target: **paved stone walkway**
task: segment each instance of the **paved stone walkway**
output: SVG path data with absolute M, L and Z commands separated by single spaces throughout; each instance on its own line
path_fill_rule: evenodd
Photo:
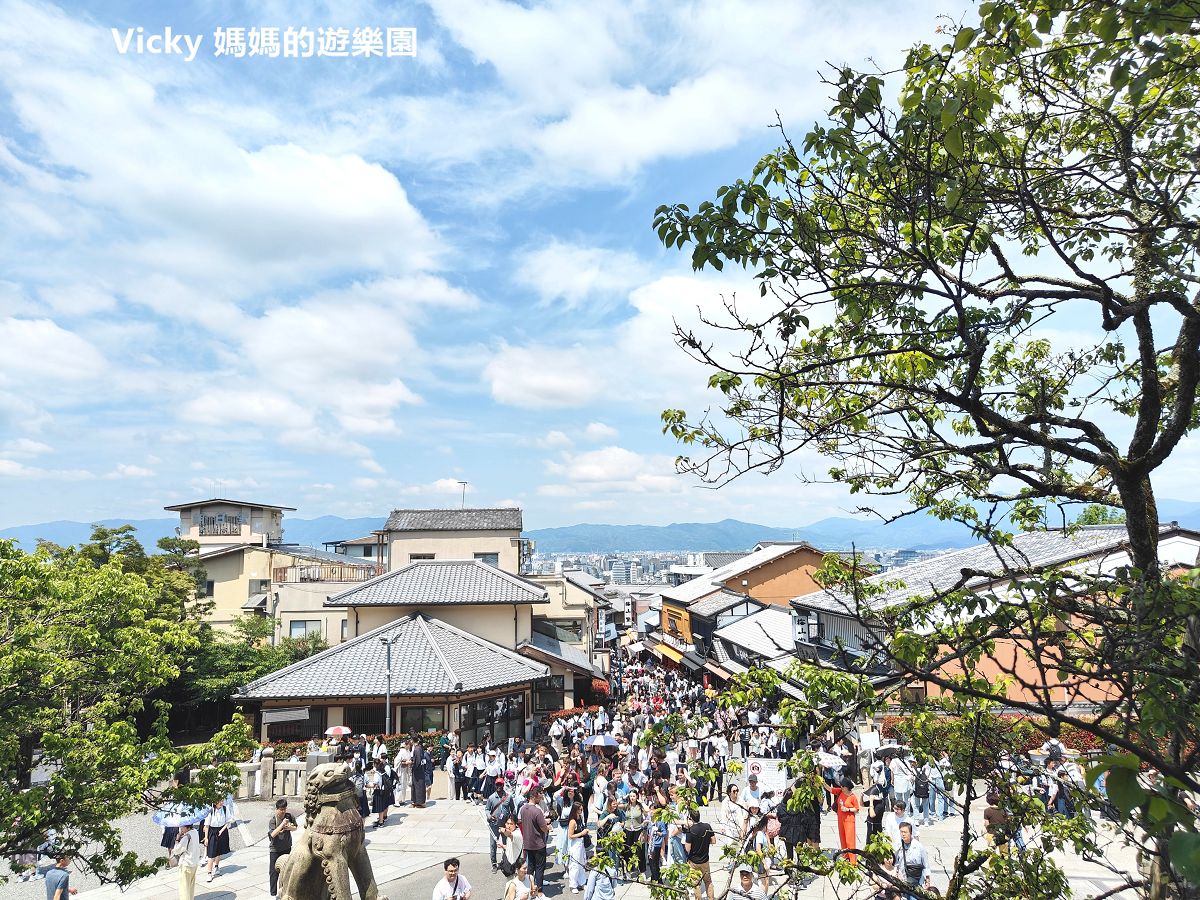
M 368 828 L 367 842 L 378 885 L 393 900 L 427 895 L 439 875 L 441 861 L 450 856 L 469 857 L 474 870 L 483 868 L 488 856 L 488 832 L 480 806 L 464 801 L 437 800 L 420 810 L 403 807 L 393 810 L 383 828 Z M 196 895 L 199 900 L 267 900 L 267 852 L 262 835 L 253 834 L 251 845 L 232 854 L 222 866 L 222 874 L 210 884 L 199 874 Z M 922 829 L 921 838 L 934 858 L 935 886 L 945 887 L 947 870 L 958 851 L 962 819 L 955 817 Z M 170 869 L 137 883 L 124 892 L 110 886 L 80 892 L 78 896 L 87 900 L 144 900 L 168 898 L 176 894 L 177 872 Z M 1077 896 L 1086 897 L 1117 885 L 1119 879 L 1102 867 L 1069 853 L 1059 860 L 1070 877 Z M 806 900 L 844 900 L 857 895 L 853 889 L 821 879 L 799 893 Z M 1113 842 L 1107 849 L 1109 861 L 1127 871 L 1135 862 L 1130 848 Z M 626 884 L 617 893 L 624 900 L 648 900 L 648 887 Z M 823 820 L 823 845 L 838 846 L 834 817 L 827 814 Z M 972 822 L 981 822 L 982 800 L 973 811 Z M 713 872 L 719 890 L 728 882 Z M 714 816 L 716 807 L 705 808 L 705 819 Z M 427 882 L 429 887 L 414 894 L 416 887 Z M 1117 895 L 1119 900 L 1130 900 L 1132 893 Z M 547 896 L 560 893 L 547 885 Z M 413 877 L 427 869 L 425 876 Z

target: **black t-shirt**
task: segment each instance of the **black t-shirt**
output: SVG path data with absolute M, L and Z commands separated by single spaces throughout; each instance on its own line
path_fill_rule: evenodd
M 289 852 L 292 848 L 292 832 L 286 829 L 269 838 L 271 849 L 277 852 Z M 281 824 L 281 820 L 272 814 L 268 828 L 268 835 L 272 834 Z M 287 821 L 294 825 L 296 821 L 292 813 L 285 813 L 282 821 Z
M 700 864 L 708 863 L 711 844 L 714 833 L 712 827 L 703 821 L 692 825 L 688 830 L 686 836 L 686 842 L 690 848 L 688 852 L 688 862 Z

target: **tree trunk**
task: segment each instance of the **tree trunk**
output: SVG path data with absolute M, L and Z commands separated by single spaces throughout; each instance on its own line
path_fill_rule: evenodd
M 1118 482 L 1117 487 L 1125 512 L 1132 565 L 1142 572 L 1146 581 L 1153 582 L 1159 580 L 1160 572 L 1158 556 L 1159 522 L 1157 507 L 1152 485 L 1148 476 L 1143 476 L 1138 479 Z

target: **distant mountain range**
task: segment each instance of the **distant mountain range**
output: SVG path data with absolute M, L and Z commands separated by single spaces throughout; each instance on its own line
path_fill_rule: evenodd
M 898 549 L 935 550 L 969 546 L 977 542 L 966 527 L 921 513 L 889 524 L 867 518 L 831 517 L 800 528 L 778 528 L 728 519 L 713 523 L 678 523 L 664 526 L 585 524 L 525 531 L 525 536 L 535 541 L 538 553 L 666 551 L 719 551 L 748 550 L 760 541 L 803 540 L 825 550 L 893 548 Z M 345 518 L 324 516 L 313 519 L 285 518 L 285 541 L 319 548 L 325 542 L 362 537 L 384 524 L 384 518 Z M 0 538 L 16 539 L 25 550 L 33 550 L 39 537 L 65 546 L 88 540 L 93 525 L 74 521 L 55 521 L 0 530 Z M 174 535 L 178 520 L 173 518 L 139 520 L 107 519 L 96 523 L 110 527 L 128 523 L 136 526 L 139 540 L 150 549 L 160 537 Z M 1159 501 L 1160 519 L 1200 529 L 1200 502 L 1163 499 Z

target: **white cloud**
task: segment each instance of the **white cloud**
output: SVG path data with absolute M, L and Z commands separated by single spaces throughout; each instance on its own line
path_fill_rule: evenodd
M 753 84 L 744 73 L 725 67 L 677 83 L 664 93 L 657 93 L 640 84 L 629 87 L 613 86 L 581 98 L 566 117 L 547 126 L 535 139 L 535 145 L 553 170 L 564 170 L 578 177 L 590 176 L 604 182 L 624 181 L 649 162 L 665 157 L 681 157 L 734 145 L 753 126 L 765 131 L 772 123 L 772 110 L 760 86 Z
M 647 277 L 647 267 L 633 253 L 567 243 L 555 239 L 522 255 L 513 276 L 516 283 L 534 290 L 543 306 L 558 302 L 567 310 L 578 310 L 586 304 L 590 311 L 607 308 L 615 297 L 627 291 Z
M 11 457 L 15 456 L 30 457 L 47 454 L 53 452 L 53 447 L 45 443 L 27 438 L 18 438 L 6 441 L 0 446 L 0 453 Z
M 718 308 L 723 299 L 736 295 L 740 310 L 751 317 L 765 314 L 774 300 L 761 298 L 752 280 L 742 272 L 728 275 L 662 275 L 634 288 L 627 297 L 634 314 L 602 333 L 596 331 L 568 332 L 563 336 L 577 339 L 575 343 L 562 346 L 532 344 L 524 346 L 502 345 L 483 369 L 494 399 L 503 404 L 525 408 L 587 407 L 598 401 L 619 398 L 623 404 L 656 413 L 670 406 L 707 404 L 720 399 L 707 389 L 708 372 L 677 346 L 674 337 L 675 322 L 699 325 L 697 309 L 719 319 L 724 312 Z M 743 334 L 710 330 L 703 333 L 719 352 L 737 347 Z M 612 440 L 614 436 L 602 433 L 592 436 L 587 440 Z
M 241 110 L 227 102 L 171 102 L 183 80 L 201 90 L 205 71 L 201 66 L 184 74 L 116 56 L 108 28 L 80 23 L 52 7 L 14 2 L 6 4 L 6 18 L 22 21 L 22 35 L 0 51 L 0 71 L 21 126 L 38 139 L 46 163 L 73 172 L 70 195 L 90 209 L 108 209 L 139 230 L 140 236 L 123 248 L 125 257 L 204 279 L 226 275 L 261 286 L 346 267 L 411 271 L 429 267 L 440 251 L 438 240 L 392 172 L 353 153 L 317 153 L 271 132 L 280 125 L 272 115 L 238 116 Z M 35 191 L 55 175 L 46 165 L 41 182 L 26 181 Z M 87 232 L 89 222 L 82 218 L 72 229 Z
M 0 359 L 0 385 L 33 389 L 51 383 L 68 383 L 94 379 L 105 371 L 105 362 L 100 353 L 86 340 L 49 319 L 8 318 L 0 320 L 0 345 L 7 349 Z M 43 397 L 44 400 L 57 401 L 55 397 Z
M 583 436 L 586 440 L 594 442 L 612 441 L 618 437 L 619 432 L 613 427 L 601 422 L 590 422 L 584 430 Z
M 560 430 L 553 430 L 537 440 L 537 446 L 544 449 L 564 449 L 573 447 L 574 443 L 570 437 Z
M 564 349 L 543 345 L 520 347 L 504 345 L 484 367 L 483 376 L 494 399 L 502 404 L 531 409 L 584 406 L 598 397 L 602 388 L 596 374 L 579 365 L 583 353 L 579 347 Z
M 39 291 L 39 297 L 57 313 L 72 316 L 82 316 L 111 310 L 117 305 L 116 298 L 110 293 L 94 285 L 86 284 L 70 284 L 66 285 L 42 287 Z
M 606 83 L 614 70 L 628 64 L 630 49 L 623 39 L 631 23 L 630 12 L 619 4 L 582 4 L 565 0 L 555 0 L 543 6 L 530 8 L 501 0 L 438 0 L 432 5 L 442 24 L 460 45 L 469 50 L 477 61 L 492 65 L 502 83 L 523 101 L 542 111 L 567 109 L 579 94 Z
M 673 459 L 665 456 L 646 456 L 616 445 L 595 450 L 564 455 L 562 459 L 547 461 L 545 467 L 548 474 L 561 480 L 557 484 L 541 486 L 542 495 L 573 496 L 595 493 L 673 493 L 685 490 L 688 484 L 683 477 L 675 473 Z
M 90 471 L 80 469 L 52 470 L 28 466 L 13 460 L 0 458 L 0 477 L 35 480 L 41 479 L 75 481 L 89 480 L 95 477 Z

